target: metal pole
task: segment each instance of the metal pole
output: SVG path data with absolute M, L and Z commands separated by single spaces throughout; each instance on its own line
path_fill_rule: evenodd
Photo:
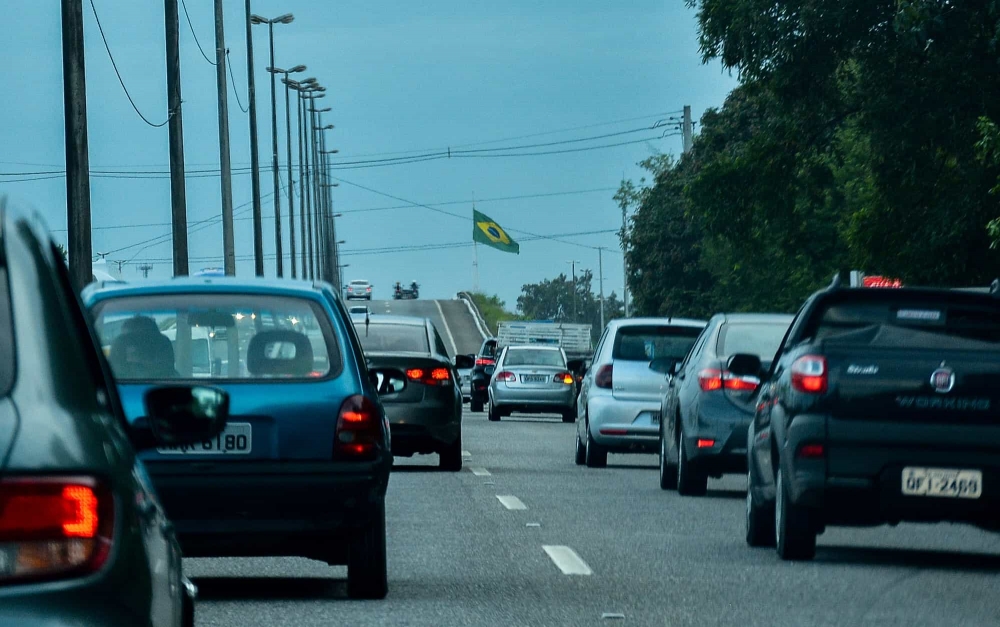
M 305 100 L 301 91 L 298 91 L 298 107 L 297 111 L 299 136 L 298 138 L 300 181 L 300 204 L 301 208 L 300 215 L 301 247 L 301 274 L 303 279 L 307 279 L 307 252 L 306 229 L 306 218 L 309 204 L 306 170 L 306 158 L 304 144 L 305 139 L 304 132 L 304 116 Z
M 167 71 L 169 150 L 172 217 L 173 263 L 174 276 L 184 276 L 189 275 L 184 162 L 181 85 L 179 53 L 179 21 L 177 0 L 165 0 L 166 66 Z
M 315 171 L 310 172 L 310 167 L 307 167 L 307 171 L 311 176 L 310 195 L 312 200 L 307 213 L 308 260 L 309 268 L 309 280 L 315 280 L 314 256 L 313 243 L 313 212 L 318 199 L 316 192 L 315 181 Z M 307 127 L 306 137 L 309 160 L 313 168 L 315 165 L 315 160 L 313 150 L 313 137 L 314 115 L 309 109 L 313 108 L 315 100 L 310 96 L 307 101 L 307 118 L 305 123 Z
M 223 244 L 224 252 L 224 271 L 227 276 L 235 276 L 235 260 L 234 237 L 230 142 L 228 111 L 228 93 L 224 31 L 223 6 L 222 0 L 214 0 L 216 50 L 216 65 L 218 100 L 219 132 L 221 177 Z
M 320 138 L 320 155 L 321 179 L 323 186 L 323 202 L 320 213 L 321 218 L 319 231 L 321 235 L 321 279 L 333 283 L 330 270 L 329 256 L 330 252 L 330 243 L 328 237 L 329 226 L 328 217 L 331 198 L 331 189 L 327 180 L 326 162 L 327 156 L 324 152 L 326 148 L 326 132 L 321 130 L 319 134 Z M 322 113 L 318 114 L 318 120 L 322 129 Z
M 245 0 L 246 16 L 247 67 L 248 75 L 248 103 L 250 134 L 252 200 L 253 206 L 252 212 L 254 249 L 255 276 L 264 276 L 262 222 L 260 189 L 256 102 L 254 75 L 254 65 L 251 14 L 251 0 Z
M 578 309 L 578 298 L 576 286 L 575 261 L 571 262 L 573 280 L 572 284 L 573 290 L 574 314 L 574 322 L 579 322 Z
M 310 235 L 310 278 L 319 280 L 318 251 L 318 240 L 315 235 L 318 228 L 318 212 L 322 202 L 320 189 L 318 151 L 316 133 L 316 116 L 315 111 L 316 99 L 314 96 L 311 100 L 309 124 L 309 131 L 311 150 L 311 158 L 313 166 L 312 177 L 314 192 L 314 202 L 311 208 L 309 225 Z
M 286 117 L 287 161 L 287 174 L 289 217 L 290 262 L 291 278 L 297 278 L 295 252 L 294 209 L 292 147 L 290 109 L 290 89 L 288 83 L 289 75 L 286 71 L 285 76 Z
M 693 141 L 692 138 L 692 126 L 691 109 L 690 105 L 685 105 L 683 108 L 682 141 L 682 149 L 684 154 L 688 153 L 691 150 Z
M 601 327 L 599 335 L 605 327 L 605 309 L 603 285 L 603 265 L 602 256 L 603 248 L 598 248 L 599 256 L 599 281 L 600 303 L 600 325 Z
M 66 170 L 68 249 L 70 275 L 76 289 L 81 290 L 93 280 L 92 258 L 91 221 L 86 85 L 82 4 L 81 0 L 61 0 L 62 26 Z
M 625 249 L 624 236 L 627 232 L 626 206 L 623 203 L 622 210 L 622 216 L 623 226 L 622 230 L 623 236 L 622 246 L 623 252 L 623 300 L 624 314 L 625 318 L 629 318 L 629 312 L 628 277 L 628 268 L 627 255 L 625 255 Z
M 280 279 L 283 275 L 283 271 L 280 205 L 280 172 L 278 162 L 278 148 L 276 106 L 276 74 L 271 71 L 272 139 L 272 155 L 273 189 L 275 216 L 276 275 Z M 270 57 L 270 67 L 275 68 L 274 55 L 273 21 L 268 23 L 269 31 Z

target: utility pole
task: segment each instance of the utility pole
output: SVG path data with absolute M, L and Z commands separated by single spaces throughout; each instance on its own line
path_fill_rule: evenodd
M 224 259 L 224 271 L 227 276 L 235 276 L 235 256 L 230 144 L 228 112 L 228 89 L 226 71 L 226 53 L 224 31 L 223 0 L 214 0 L 216 51 L 216 65 L 218 100 L 221 178 L 223 239 Z
M 629 311 L 628 276 L 628 264 L 625 246 L 625 237 L 627 233 L 627 205 L 624 201 L 622 204 L 622 240 L 623 262 L 623 300 L 624 314 L 625 318 L 629 318 Z M 624 182 L 624 173 L 623 180 Z
M 173 266 L 174 276 L 185 276 L 189 275 L 184 157 L 181 86 L 179 52 L 179 21 L 177 0 L 165 0 L 166 61 L 169 121 L 168 120 L 173 246 Z
M 148 277 L 149 273 L 153 266 L 149 264 L 143 264 L 138 267 L 139 271 L 143 273 L 144 279 Z
M 572 285 L 573 295 L 574 317 L 574 322 L 579 322 L 578 311 L 578 297 L 576 283 L 575 267 L 577 263 L 582 263 L 581 261 L 577 260 L 566 261 L 571 264 L 572 270 Z
M 599 257 L 599 275 L 600 319 L 600 323 L 601 329 L 599 334 L 602 333 L 605 326 L 605 308 L 603 284 L 603 265 L 602 256 L 603 248 L 599 247 L 598 249 Z
M 255 272 L 256 276 L 264 276 L 263 249 L 262 220 L 260 190 L 256 103 L 254 76 L 254 66 L 251 12 L 251 0 L 245 0 L 248 85 L 248 106 L 250 131 L 252 211 Z
M 63 62 L 67 204 L 68 250 L 68 260 L 70 275 L 76 289 L 81 290 L 93 280 L 89 170 L 89 161 L 83 20 L 81 0 L 61 0 Z
M 298 138 L 300 182 L 300 204 L 301 258 L 301 274 L 303 279 L 307 279 L 307 256 L 306 223 L 309 202 L 307 190 L 306 166 L 304 144 L 305 139 L 304 132 L 304 113 L 305 101 L 300 87 L 297 91 L 298 101 L 297 115 L 298 119 Z
M 682 150 L 684 154 L 688 153 L 692 147 L 692 129 L 691 106 L 686 104 L 683 108 L 682 139 Z

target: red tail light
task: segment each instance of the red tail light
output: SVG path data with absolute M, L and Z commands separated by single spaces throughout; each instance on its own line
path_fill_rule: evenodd
M 444 384 L 451 381 L 451 375 L 448 369 L 444 368 L 436 368 L 432 370 L 426 370 L 418 368 L 413 368 L 406 371 L 407 378 L 427 385 L 433 385 Z
M 9 581 L 47 579 L 89 574 L 97 571 L 106 563 L 111 550 L 114 532 L 114 500 L 112 494 L 90 477 L 34 477 L 0 479 L 0 545 L 6 558 L 0 561 L 0 584 Z
M 823 457 L 825 453 L 824 445 L 820 444 L 804 444 L 799 448 L 798 455 L 802 458 L 812 458 L 814 459 Z
M 704 392 L 719 390 L 723 387 L 722 371 L 718 369 L 703 369 L 698 374 L 698 380 L 700 388 Z
M 408 369 L 406 372 L 407 377 L 412 380 L 420 380 L 424 378 L 424 370 L 417 368 L 415 369 Z
M 613 364 L 606 364 L 599 369 L 595 376 L 595 385 L 600 388 L 611 389 L 613 385 Z
M 483 366 L 494 365 L 495 361 L 491 358 L 477 357 L 475 361 L 475 366 Z
M 713 439 L 697 439 L 696 444 L 697 448 L 701 449 L 702 448 L 711 448 L 715 446 L 716 441 Z
M 381 438 L 381 420 L 376 406 L 372 401 L 361 395 L 356 395 L 350 397 L 343 402 L 339 411 L 333 452 L 335 457 L 339 459 L 369 460 L 375 457 L 376 450 Z
M 814 355 L 805 355 L 795 360 L 791 367 L 791 382 L 793 389 L 806 394 L 825 394 L 828 389 L 828 371 L 825 357 Z
M 512 372 L 506 371 L 502 371 L 496 374 L 498 381 L 509 382 L 517 382 L 517 376 Z
M 572 374 L 565 372 L 555 375 L 554 380 L 556 382 L 560 382 L 568 385 L 576 382 Z
M 703 392 L 710 392 L 724 389 L 729 391 L 748 392 L 755 391 L 759 384 L 759 380 L 752 377 L 740 377 L 727 371 L 714 368 L 702 369 L 698 374 L 699 386 Z

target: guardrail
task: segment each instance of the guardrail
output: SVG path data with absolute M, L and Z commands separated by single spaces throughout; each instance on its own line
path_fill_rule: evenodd
M 478 328 L 484 340 L 492 336 L 490 333 L 485 321 L 474 300 L 468 292 L 461 291 L 457 293 L 458 299 L 463 300 L 468 308 L 475 321 Z

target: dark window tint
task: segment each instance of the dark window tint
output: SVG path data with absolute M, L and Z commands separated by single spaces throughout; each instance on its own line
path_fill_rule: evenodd
M 491 358 L 495 358 L 497 354 L 497 344 L 496 340 L 490 340 L 485 342 L 480 352 L 480 356 Z
M 509 348 L 503 362 L 503 367 L 514 366 L 541 366 L 566 367 L 561 351 L 555 350 L 531 349 L 527 348 Z
M 679 359 L 684 358 L 702 329 L 695 327 L 687 327 L 663 325 L 643 325 L 639 326 L 627 326 L 619 328 L 614 344 L 612 356 L 614 360 L 637 361 L 650 361 L 657 358 L 667 357 Z
M 785 323 L 737 323 L 724 324 L 720 331 L 716 351 L 717 355 L 722 359 L 738 353 L 756 355 L 768 361 L 777 351 L 781 341 L 789 326 Z
M 440 335 L 436 329 L 434 329 L 434 336 L 436 352 L 443 356 L 449 356 L 449 353 L 445 345 L 443 340 Z
M 422 325 L 393 324 L 389 323 L 377 324 L 369 324 L 367 332 L 360 333 L 360 340 L 365 351 L 370 353 L 389 352 L 404 352 L 431 353 L 426 328 Z

